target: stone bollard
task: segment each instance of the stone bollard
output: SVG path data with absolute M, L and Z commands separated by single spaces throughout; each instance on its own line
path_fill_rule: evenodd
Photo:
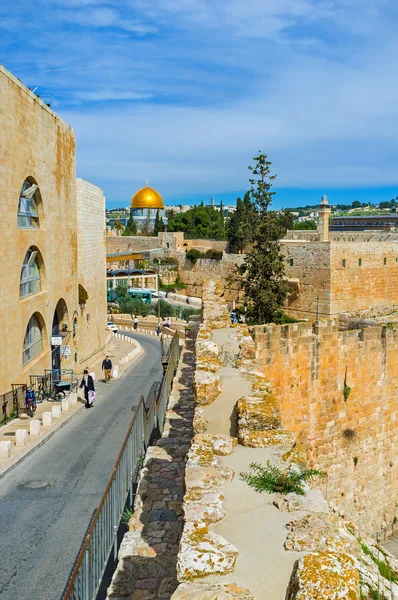
M 45 427 L 47 428 L 52 426 L 52 412 L 48 411 L 49 412 L 43 412 L 42 417 L 42 421 L 43 427 Z
M 71 392 L 69 395 L 70 406 L 73 406 L 77 404 L 77 392 Z
M 53 419 L 57 419 L 61 418 L 62 411 L 61 410 L 61 406 L 60 404 L 56 404 L 52 406 L 52 415 Z
M 112 378 L 117 379 L 119 375 L 119 369 L 118 365 L 115 365 L 113 368 L 112 374 Z
M 0 442 L 0 459 L 6 459 L 11 458 L 11 441 L 4 441 Z
M 33 436 L 39 436 L 40 434 L 41 424 L 39 420 L 35 419 L 34 419 L 30 421 L 30 435 Z
M 16 447 L 25 447 L 27 444 L 28 437 L 28 433 L 26 429 L 17 429 L 15 435 L 15 443 Z
M 70 400 L 68 396 L 64 397 L 62 400 L 61 406 L 62 404 L 62 412 L 69 412 L 70 410 Z

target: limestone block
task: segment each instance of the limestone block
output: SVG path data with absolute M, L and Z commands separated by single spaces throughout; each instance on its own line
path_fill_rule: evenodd
M 223 344 L 221 348 L 220 358 L 224 366 L 232 367 L 232 368 L 236 367 L 236 364 L 239 354 L 234 344 L 229 342 L 230 343 Z
M 61 405 L 59 404 L 54 404 L 52 407 L 52 415 L 53 419 L 57 419 L 61 418 L 62 410 Z
M 208 426 L 208 421 L 204 415 L 203 413 L 203 409 L 199 407 L 196 407 L 195 410 L 193 421 L 193 429 L 195 434 L 199 433 L 203 433 L 207 430 Z
M 278 509 L 283 512 L 302 511 L 320 513 L 329 514 L 329 508 L 328 504 L 320 490 L 308 490 L 304 496 L 293 493 L 286 494 L 285 496 L 282 496 L 274 502 Z
M 49 412 L 44 412 L 42 416 L 42 421 L 43 427 L 45 427 L 47 428 L 52 426 L 52 412 L 48 411 Z
M 240 346 L 240 350 L 239 357 L 246 359 L 256 359 L 256 346 L 254 341 L 251 336 L 245 336 L 241 338 Z
M 1 441 L 0 444 L 0 459 L 6 459 L 11 458 L 11 441 L 7 440 L 9 441 Z
M 219 350 L 218 346 L 215 342 L 208 340 L 197 340 L 195 345 L 196 355 L 199 358 L 214 358 L 219 356 Z
M 186 470 L 185 481 L 186 490 L 201 489 L 207 489 L 216 487 L 231 482 L 234 476 L 234 471 L 228 467 L 220 468 L 197 467 L 193 467 Z
M 221 369 L 223 365 L 219 357 L 199 357 L 196 361 L 196 370 L 208 371 L 214 373 Z
M 25 447 L 27 444 L 28 437 L 28 433 L 26 429 L 17 429 L 15 435 L 15 443 L 16 447 Z
M 251 430 L 261 430 L 278 429 L 280 426 L 280 416 L 279 405 L 275 397 L 271 394 L 265 394 L 261 396 L 246 396 L 237 401 L 238 430 L 243 428 Z
M 179 585 L 177 589 L 171 597 L 171 600 L 246 600 L 254 600 L 254 596 L 246 589 L 238 586 L 232 583 L 218 583 L 214 584 L 193 582 L 191 583 L 183 583 Z
M 112 378 L 117 379 L 119 376 L 119 367 L 120 366 L 116 365 L 113 367 L 112 374 Z
M 238 437 L 239 443 L 245 446 L 256 448 L 257 447 L 265 447 L 277 445 L 292 445 L 295 440 L 294 434 L 288 431 L 280 430 L 266 430 L 264 431 L 243 429 L 245 430 L 238 430 Z
M 39 436 L 40 434 L 41 425 L 40 421 L 36 419 L 32 419 L 30 422 L 30 435 L 33 436 Z
M 339 600 L 343 598 L 353 600 L 360 600 L 360 588 L 359 573 L 355 566 L 355 560 L 350 556 L 344 553 L 309 553 L 296 562 L 288 587 L 285 600 Z
M 70 401 L 69 396 L 65 396 L 62 400 L 61 404 L 62 408 L 62 412 L 69 412 L 70 410 Z
M 221 488 L 213 488 L 215 489 L 204 490 L 198 489 L 190 490 L 184 497 L 183 509 L 185 522 L 203 522 L 207 524 L 220 521 L 226 514 L 223 508 L 224 499 L 224 495 Z
M 181 539 L 177 565 L 177 576 L 180 581 L 190 580 L 216 574 L 223 575 L 232 572 L 238 555 L 238 549 L 229 543 L 221 536 L 209 530 L 208 526 L 204 523 L 186 523 L 184 529 Z
M 207 405 L 212 403 L 222 391 L 221 380 L 219 376 L 205 371 L 196 371 L 194 377 L 194 383 L 196 402 L 199 405 Z
M 69 395 L 70 406 L 75 406 L 77 403 L 77 392 L 71 392 Z

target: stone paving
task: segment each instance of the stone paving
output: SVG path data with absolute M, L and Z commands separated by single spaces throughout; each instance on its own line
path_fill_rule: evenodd
M 185 462 L 193 435 L 193 424 L 194 408 L 193 390 L 194 361 L 193 344 L 189 339 L 182 353 L 172 393 L 169 402 L 163 435 L 156 445 L 148 448 L 140 478 L 133 515 L 129 522 L 129 530 L 124 536 L 119 553 L 119 563 L 108 591 L 108 598 L 127 598 L 134 600 L 169 599 L 178 586 L 176 566 L 182 527 L 182 503 L 184 495 L 184 484 Z

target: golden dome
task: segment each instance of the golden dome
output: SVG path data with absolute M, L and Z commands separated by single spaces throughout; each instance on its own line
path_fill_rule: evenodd
M 155 190 L 147 185 L 145 187 L 137 191 L 133 197 L 131 204 L 131 208 L 138 209 L 138 208 L 157 209 L 163 209 L 164 205 L 163 200 L 160 194 Z

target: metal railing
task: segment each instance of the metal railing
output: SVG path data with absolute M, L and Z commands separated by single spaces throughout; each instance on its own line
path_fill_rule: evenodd
M 128 499 L 130 508 L 133 504 L 133 488 L 137 481 L 142 459 L 150 442 L 162 433 L 167 407 L 167 403 L 172 386 L 172 381 L 178 365 L 180 351 L 178 333 L 176 333 L 170 345 L 168 357 L 168 363 L 165 367 L 164 377 L 158 395 L 154 394 L 153 400 L 147 411 L 145 407 L 145 401 L 142 395 L 137 406 L 105 491 L 90 526 L 78 556 L 64 595 L 62 600 L 95 600 L 109 559 L 113 550 L 114 561 L 117 557 L 118 545 L 117 535 L 122 515 Z

